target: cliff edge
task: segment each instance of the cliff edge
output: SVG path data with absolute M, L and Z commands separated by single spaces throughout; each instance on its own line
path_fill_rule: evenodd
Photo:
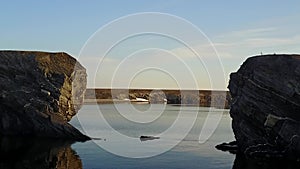
M 237 72 L 230 75 L 229 89 L 232 97 L 230 114 L 233 120 L 232 126 L 239 149 L 244 155 L 255 157 L 281 157 L 295 159 L 300 157 L 300 55 L 277 55 L 267 55 L 251 57 L 246 60 Z
M 68 123 L 81 107 L 83 101 L 84 93 L 86 89 L 86 71 L 84 67 L 79 64 L 76 60 L 66 53 L 51 53 L 41 52 L 19 51 L 0 51 L 0 135 L 13 136 L 31 136 L 44 137 L 65 138 L 79 140 L 87 140 L 89 138 L 81 133 L 75 128 Z

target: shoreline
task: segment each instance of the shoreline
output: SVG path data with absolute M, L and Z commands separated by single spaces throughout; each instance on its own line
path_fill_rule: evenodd
M 123 100 L 105 99 L 85 99 L 83 105 L 93 105 L 110 104 L 160 104 L 158 103 L 152 103 L 139 101 L 131 100 Z M 203 106 L 195 104 L 169 104 L 167 105 L 178 106 L 183 106 L 187 107 L 191 106 L 191 107 L 195 106 L 200 107 L 214 108 L 219 109 L 229 110 L 229 108 L 224 107 L 224 108 L 209 106 Z M 163 104 L 168 104 L 166 103 L 160 103 Z
M 230 104 L 231 98 L 229 91 L 213 90 L 186 90 L 164 89 L 160 90 L 156 89 L 120 89 L 98 88 L 93 89 L 88 87 L 85 94 L 84 104 L 102 104 L 123 103 L 146 104 L 161 104 L 184 105 L 194 105 L 202 107 L 212 107 L 228 109 Z

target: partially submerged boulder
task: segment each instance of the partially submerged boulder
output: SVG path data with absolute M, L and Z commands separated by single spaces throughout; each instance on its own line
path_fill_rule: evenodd
M 160 137 L 152 136 L 147 136 L 143 135 L 141 136 L 140 137 L 140 141 L 146 141 L 153 140 L 160 139 Z
M 89 139 L 68 123 L 81 107 L 86 87 L 86 71 L 84 67 L 79 64 L 76 60 L 66 53 L 52 53 L 40 52 L 18 51 L 0 51 L 0 135 L 25 136 L 53 137 L 60 138 L 67 138 L 79 140 L 84 140 Z
M 216 149 L 223 151 L 227 151 L 233 154 L 237 154 L 238 150 L 238 147 L 236 141 L 234 141 L 227 143 L 223 143 L 215 146 Z
M 300 157 L 300 55 L 277 55 L 267 55 L 248 58 L 237 72 L 230 75 L 229 89 L 232 97 L 232 102 L 230 112 L 232 119 L 232 126 L 240 152 L 249 156 L 261 158 L 270 157 L 290 158 L 294 159 Z

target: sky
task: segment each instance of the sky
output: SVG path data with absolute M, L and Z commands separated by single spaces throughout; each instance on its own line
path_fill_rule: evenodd
M 0 31 L 0 50 L 33 50 L 55 52 L 64 51 L 78 59 L 87 69 L 88 75 L 88 87 L 101 87 L 159 88 L 212 89 L 226 90 L 230 73 L 237 71 L 241 64 L 250 56 L 271 53 L 300 53 L 300 1 L 294 0 L 281 1 L 277 0 L 228 1 L 206 0 L 124 0 L 58 1 L 1 1 L 0 18 L 1 22 Z

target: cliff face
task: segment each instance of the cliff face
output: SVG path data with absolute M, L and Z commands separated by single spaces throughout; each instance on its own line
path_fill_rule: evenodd
M 281 156 L 295 158 L 300 156 L 300 55 L 266 55 L 262 56 L 258 56 L 247 59 L 236 73 L 232 73 L 230 76 L 229 88 L 232 98 L 230 114 L 233 120 L 232 125 L 233 129 L 240 151 L 247 155 L 257 157 L 276 157 Z
M 73 58 L 65 53 L 28 52 L 18 51 L 0 51 L 0 135 L 35 136 L 50 137 L 71 138 L 83 140 L 88 138 L 81 134 L 78 130 L 71 126 L 68 122 L 77 112 L 80 108 L 83 101 L 84 94 L 86 87 L 86 70 Z

